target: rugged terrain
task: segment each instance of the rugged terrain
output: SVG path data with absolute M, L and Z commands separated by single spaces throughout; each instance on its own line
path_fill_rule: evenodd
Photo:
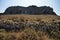
M 60 16 L 54 15 L 29 15 L 25 14 L 27 15 L 23 14 L 11 14 L 13 15 L 9 14 L 5 14 L 7 15 L 0 15 L 0 40 L 60 40 Z

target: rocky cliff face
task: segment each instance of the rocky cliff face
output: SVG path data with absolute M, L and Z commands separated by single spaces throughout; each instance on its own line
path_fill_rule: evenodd
M 53 12 L 53 8 L 47 6 L 43 6 L 39 7 L 35 6 L 24 7 L 20 6 L 10 6 L 12 7 L 8 7 L 5 11 L 4 13 L 9 14 L 45 14 L 56 15 L 54 11 Z

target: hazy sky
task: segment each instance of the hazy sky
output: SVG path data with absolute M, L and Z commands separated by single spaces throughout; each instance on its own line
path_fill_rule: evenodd
M 60 15 L 60 0 L 0 0 L 0 13 L 5 11 L 7 7 L 8 8 L 10 6 L 23 6 L 27 7 L 27 6 L 31 5 L 44 6 L 48 6 L 52 7 L 57 14 Z

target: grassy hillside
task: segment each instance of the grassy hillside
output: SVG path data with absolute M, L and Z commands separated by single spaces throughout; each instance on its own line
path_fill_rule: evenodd
M 18 14 L 13 15 L 15 14 L 11 15 L 7 15 L 9 14 L 5 15 L 0 15 L 0 19 L 5 20 L 11 20 L 15 19 L 19 21 L 20 19 L 24 19 L 25 22 L 26 20 L 33 21 L 38 21 L 38 20 L 46 22 L 54 20 L 55 21 L 59 20 L 58 21 L 60 20 L 60 16 L 52 15 L 30 15 Z
M 0 15 L 0 40 L 60 40 L 60 16 L 52 15 L 29 15 L 19 14 L 15 14 L 11 15 L 7 14 L 8 15 Z M 13 29 L 13 27 L 14 27 L 14 28 Z M 20 28 L 20 29 L 19 30 L 19 28 Z

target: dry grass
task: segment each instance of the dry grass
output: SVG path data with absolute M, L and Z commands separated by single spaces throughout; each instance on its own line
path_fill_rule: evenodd
M 0 15 L 0 18 L 6 20 L 18 20 L 18 22 L 21 18 L 25 20 L 24 21 L 28 20 L 31 21 L 37 21 L 38 19 L 42 21 L 48 22 L 53 20 L 58 21 L 56 20 L 60 20 L 60 17 L 59 16 L 51 15 L 26 15 L 20 14 L 22 15 L 18 14 L 14 14 L 16 15 Z
M 34 32 L 36 31 L 30 28 L 26 28 L 24 31 L 16 33 L 17 32 L 14 32 L 10 33 L 12 32 L 6 33 L 8 32 L 2 33 L 0 33 L 0 40 L 53 40 L 55 39 L 50 38 L 52 39 L 50 39 L 46 33 L 44 32 L 39 32 L 41 31 L 37 32 Z
M 20 14 L 22 15 L 18 14 L 20 15 L 16 14 L 17 15 L 0 15 L 0 18 L 3 19 L 13 19 L 20 20 L 18 19 L 23 18 L 25 21 L 26 19 L 32 21 L 37 21 L 35 20 L 39 19 L 43 21 L 49 21 L 50 19 L 50 21 L 54 19 L 56 20 L 60 18 L 59 16 L 51 15 L 26 15 Z
M 0 32 L 0 40 L 56 40 L 54 38 L 56 37 L 53 38 L 48 36 L 50 35 L 45 32 L 39 31 L 36 32 L 34 29 L 29 28 L 25 28 L 23 31 L 19 32 Z M 56 22 L 60 22 L 60 16 L 50 15 L 26 15 L 20 14 L 22 15 L 18 14 L 14 14 L 16 15 L 0 15 L 0 22 L 6 22 L 9 23 L 7 22 L 14 23 L 25 22 L 29 21 L 28 22 L 32 21 L 35 22 L 39 22 L 44 21 L 45 23 L 55 21 Z M 56 35 L 60 34 L 60 32 L 57 33 L 59 34 L 57 34 L 53 32 L 52 34 L 56 34 Z M 59 40 L 58 38 L 57 40 Z M 1 21 L 1 20 L 2 20 L 3 21 Z M 59 37 L 60 37 L 60 36 L 59 35 Z

